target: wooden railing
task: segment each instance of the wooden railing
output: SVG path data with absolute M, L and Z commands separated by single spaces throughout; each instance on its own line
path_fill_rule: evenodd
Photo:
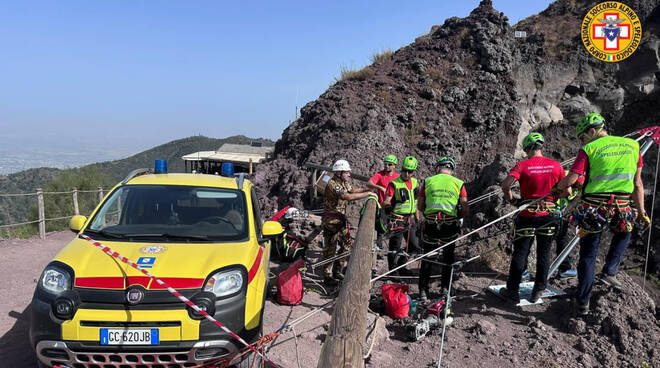
M 38 219 L 30 221 L 0 225 L 0 229 L 6 228 L 10 228 L 38 223 L 39 235 L 41 239 L 45 239 L 46 229 L 46 221 L 51 221 L 67 219 L 80 214 L 78 198 L 78 193 L 97 193 L 98 203 L 102 201 L 104 197 L 104 188 L 99 186 L 97 190 L 79 190 L 76 188 L 70 191 L 56 192 L 45 192 L 39 187 L 36 192 L 26 193 L 0 194 L 0 198 L 5 197 L 20 197 L 37 196 L 37 201 Z M 69 216 L 50 218 L 45 218 L 45 214 L 44 195 L 63 195 L 65 194 L 71 194 L 73 203 L 73 214 Z

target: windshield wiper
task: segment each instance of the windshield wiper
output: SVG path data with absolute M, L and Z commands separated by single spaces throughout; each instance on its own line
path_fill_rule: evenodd
M 103 229 L 99 230 L 90 229 L 86 229 L 84 232 L 86 233 L 99 234 L 103 236 L 112 238 L 121 239 L 127 237 L 123 234 L 115 233 L 104 230 Z
M 126 234 L 126 237 L 131 238 L 163 238 L 170 239 L 191 240 L 209 240 L 209 237 L 204 235 L 190 235 L 180 234 L 158 233 L 139 233 L 137 234 Z

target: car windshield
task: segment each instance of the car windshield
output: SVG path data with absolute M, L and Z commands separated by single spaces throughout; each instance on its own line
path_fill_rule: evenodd
M 115 240 L 143 242 L 194 242 L 239 240 L 247 237 L 248 230 L 246 200 L 243 192 L 237 190 L 203 187 L 166 185 L 125 185 L 114 190 L 94 216 L 85 230 L 85 234 L 91 237 Z

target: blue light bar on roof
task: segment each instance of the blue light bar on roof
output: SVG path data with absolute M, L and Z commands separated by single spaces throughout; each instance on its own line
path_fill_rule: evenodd
M 233 163 L 223 163 L 221 169 L 221 176 L 228 177 L 233 177 L 234 175 L 234 167 Z
M 156 159 L 155 161 L 154 172 L 155 174 L 166 173 L 167 173 L 167 161 L 163 159 Z

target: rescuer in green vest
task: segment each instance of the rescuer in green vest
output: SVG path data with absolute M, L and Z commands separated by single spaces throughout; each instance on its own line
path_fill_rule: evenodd
M 466 216 L 469 212 L 467 195 L 463 181 L 453 176 L 453 171 L 456 165 L 452 157 L 444 156 L 436 164 L 437 175 L 426 178 L 420 192 L 420 199 L 418 203 L 418 210 L 424 214 L 424 220 L 422 224 L 422 241 L 424 254 L 436 249 L 444 243 L 457 239 L 460 233 L 461 223 L 460 219 Z M 441 282 L 443 296 L 449 287 L 451 266 L 455 261 L 454 253 L 456 245 L 452 244 L 442 249 L 443 264 Z M 420 270 L 419 279 L 420 300 L 424 301 L 428 300 L 430 279 L 433 264 L 422 258 Z
M 608 135 L 603 117 L 596 112 L 586 115 L 576 126 L 576 137 L 581 140 L 582 146 L 568 176 L 557 184 L 556 192 L 575 185 L 580 175 L 585 175 L 585 180 L 581 200 L 573 217 L 580 230 L 581 235 L 578 268 L 578 287 L 575 294 L 577 313 L 585 316 L 589 311 L 589 303 L 594 280 L 595 265 L 602 233 L 608 225 L 613 235 L 600 279 L 615 288 L 621 288 L 621 284 L 616 278 L 621 259 L 630 239 L 635 217 L 630 206 L 631 198 L 638 212 L 635 220 L 649 226 L 650 220 L 645 211 L 644 204 L 644 190 L 641 175 L 643 165 L 638 143 L 632 139 Z
M 390 270 L 406 262 L 406 257 L 401 253 L 416 252 L 421 250 L 418 244 L 416 232 L 418 219 L 417 208 L 417 201 L 419 194 L 419 185 L 417 179 L 413 177 L 418 167 L 418 162 L 415 157 L 409 156 L 403 160 L 402 168 L 400 176 L 391 181 L 388 185 L 383 203 L 385 207 L 390 212 L 388 229 L 391 235 L 389 243 L 388 266 Z M 409 275 L 409 271 L 403 268 L 397 272 L 402 275 Z M 403 240 L 405 236 L 406 242 L 406 248 L 403 247 Z

